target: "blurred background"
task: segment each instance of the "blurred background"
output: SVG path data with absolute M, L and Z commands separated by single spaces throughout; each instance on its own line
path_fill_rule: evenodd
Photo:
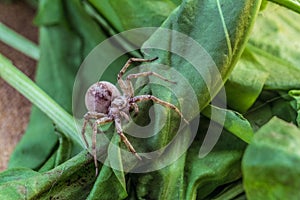
M 31 107 L 30 102 L 19 93 L 0 78 L 0 171 L 6 169 L 9 157 L 15 146 L 22 136 L 26 128 L 29 118 Z M 38 29 L 33 25 L 33 21 L 36 11 L 24 1 L 16 1 L 10 2 L 0 0 L 0 22 L 4 24 L 30 40 L 36 43 L 38 42 Z M 34 60 L 17 51 L 1 42 L 0 43 L 0 52 L 5 56 L 13 61 L 14 65 L 18 67 L 23 72 L 28 76 L 33 79 L 35 71 L 36 63 Z

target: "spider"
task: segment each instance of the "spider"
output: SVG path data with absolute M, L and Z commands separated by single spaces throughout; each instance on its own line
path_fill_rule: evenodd
M 177 107 L 170 103 L 162 100 L 152 95 L 144 95 L 134 96 L 134 89 L 131 82 L 131 79 L 140 77 L 155 76 L 167 82 L 173 83 L 175 84 L 176 82 L 171 81 L 156 73 L 151 71 L 132 74 L 128 75 L 124 81 L 122 77 L 130 65 L 134 62 L 151 62 L 159 58 L 157 57 L 152 59 L 132 58 L 129 59 L 118 74 L 117 81 L 123 94 L 122 95 L 116 86 L 109 82 L 103 81 L 98 82 L 90 86 L 85 95 L 85 102 L 88 112 L 84 116 L 84 121 L 81 134 L 88 149 L 89 147 L 85 134 L 87 124 L 89 123 L 93 130 L 92 141 L 92 152 L 95 164 L 96 172 L 96 177 L 98 174 L 98 167 L 96 151 L 96 136 L 98 132 L 98 125 L 102 125 L 110 122 L 114 122 L 117 133 L 128 149 L 131 152 L 140 160 L 143 160 L 136 152 L 134 148 L 127 138 L 123 133 L 121 123 L 121 119 L 124 118 L 128 121 L 130 120 L 129 115 L 129 110 L 133 109 L 137 114 L 139 110 L 137 103 L 138 102 L 150 100 L 161 105 L 172 109 L 180 115 L 188 125 L 188 121 L 183 116 L 183 115 Z M 90 121 L 94 119 L 94 122 Z

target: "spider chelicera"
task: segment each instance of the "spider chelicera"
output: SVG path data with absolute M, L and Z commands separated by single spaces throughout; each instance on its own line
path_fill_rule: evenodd
M 132 62 L 151 62 L 159 58 L 157 58 L 152 59 L 130 58 L 126 63 L 117 76 L 117 81 L 123 94 L 122 95 L 116 86 L 111 83 L 104 81 L 97 82 L 88 88 L 85 97 L 85 102 L 88 112 L 84 116 L 84 121 L 81 134 L 88 148 L 89 146 L 85 134 L 87 124 L 89 123 L 93 130 L 92 141 L 92 152 L 94 159 L 96 170 L 96 177 L 98 173 L 98 167 L 96 149 L 96 136 L 98 132 L 98 125 L 102 125 L 110 122 L 114 122 L 116 130 L 122 140 L 129 150 L 131 152 L 141 161 L 141 157 L 136 152 L 136 151 L 127 138 L 123 133 L 121 123 L 121 119 L 124 118 L 129 122 L 129 110 L 132 108 L 137 114 L 139 109 L 137 103 L 138 102 L 150 100 L 161 105 L 172 109 L 180 115 L 187 124 L 189 123 L 185 120 L 179 109 L 171 103 L 164 101 L 152 95 L 144 95 L 134 96 L 134 89 L 131 82 L 131 79 L 140 77 L 155 76 L 163 80 L 172 83 L 176 82 L 171 81 L 152 71 L 137 73 L 128 75 L 124 81 L 122 77 Z

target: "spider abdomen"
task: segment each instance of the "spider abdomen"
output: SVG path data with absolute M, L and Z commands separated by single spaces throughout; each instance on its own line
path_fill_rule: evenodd
M 113 99 L 118 96 L 120 96 L 120 93 L 116 86 L 109 82 L 104 81 L 100 81 L 90 86 L 86 93 L 85 98 L 85 104 L 88 111 L 107 114 L 109 112 L 109 108 Z

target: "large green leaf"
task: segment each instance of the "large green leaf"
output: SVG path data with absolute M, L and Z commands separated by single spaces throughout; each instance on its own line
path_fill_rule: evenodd
M 151 58 L 158 56 L 159 58 L 158 62 L 170 66 L 181 74 L 191 85 L 191 90 L 184 88 L 179 81 L 176 86 L 176 92 L 187 98 L 179 99 L 182 105 L 193 105 L 188 98 L 193 91 L 199 100 L 196 102 L 201 110 L 211 101 L 211 97 L 217 93 L 233 68 L 242 51 L 249 34 L 251 27 L 259 8 L 260 1 L 202 1 L 190 0 L 184 2 L 176 9 L 171 14 L 163 23 L 162 28 L 170 29 L 187 35 L 199 44 L 213 60 L 218 70 L 214 71 L 213 66 L 206 60 L 197 59 L 197 53 L 192 51 L 191 43 L 187 42 L 174 33 L 170 32 L 163 35 L 160 29 L 153 34 L 143 47 L 144 54 Z M 149 140 L 143 148 L 146 150 L 163 147 L 169 143 L 178 130 L 178 118 L 173 115 L 169 115 L 163 129 Z M 150 191 L 143 193 L 151 194 L 151 198 L 158 199 L 172 199 L 180 197 L 180 193 L 173 193 L 165 188 L 178 188 L 178 191 L 186 191 L 186 186 L 181 182 L 167 181 L 160 181 L 154 185 L 161 190 L 152 195 Z M 184 173 L 184 171 L 177 170 L 181 168 L 181 163 L 179 160 L 167 168 L 167 173 L 160 169 L 151 179 L 147 173 L 139 178 L 143 180 L 143 185 L 151 185 L 153 181 L 152 179 L 165 180 L 167 176 L 172 176 L 181 177 L 179 173 Z M 151 93 L 160 98 L 178 105 L 178 101 L 174 100 L 172 92 L 156 85 L 151 85 Z M 191 59 L 195 64 L 200 66 L 200 72 L 196 70 L 193 66 L 181 57 L 175 55 L 168 51 L 169 47 L 173 50 L 179 50 L 181 52 L 187 52 L 188 56 L 196 56 Z M 197 113 L 197 109 L 191 107 L 188 113 L 191 120 Z M 157 130 L 162 117 L 157 110 L 155 123 Z M 207 85 L 206 80 L 210 78 L 214 80 L 211 84 Z M 185 131 L 186 139 L 190 136 Z M 222 80 L 216 78 L 221 75 Z M 212 21 L 206 21 L 209 17 Z M 167 192 L 169 196 L 163 196 Z M 165 49 L 166 51 L 158 50 Z M 201 55 L 202 52 L 197 52 Z M 203 193 L 204 196 L 208 193 Z M 199 181 L 202 183 L 200 177 Z
M 184 145 L 185 141 L 181 140 L 177 140 L 176 143 L 169 148 L 167 153 L 163 154 L 165 159 L 176 156 L 181 155 L 178 159 L 169 165 L 160 170 L 155 171 L 150 173 L 151 172 L 140 174 L 133 176 L 132 174 L 133 184 L 132 182 L 134 192 L 136 196 L 140 199 L 185 199 L 185 181 L 184 174 L 185 176 L 186 153 L 182 154 L 181 149 L 181 145 Z M 190 135 L 190 131 L 186 130 L 181 134 Z M 159 164 L 159 162 L 156 163 Z
M 112 149 L 112 145 L 108 148 L 109 153 L 110 152 L 114 152 L 114 161 L 117 160 L 119 166 L 119 170 L 116 169 L 106 165 L 103 165 L 101 170 L 95 183 L 87 199 L 90 200 L 95 200 L 99 199 L 100 196 L 102 200 L 119 199 L 123 199 L 127 197 L 128 195 L 126 189 L 126 185 L 124 172 L 122 169 L 122 163 L 120 162 L 121 158 L 121 153 L 119 147 L 116 151 Z M 116 133 L 112 139 L 112 143 L 116 145 L 121 142 L 120 141 L 120 137 Z M 110 160 L 106 160 L 105 163 L 110 162 Z M 113 185 L 113 188 L 110 186 Z
M 203 158 L 199 158 L 199 145 L 201 147 L 203 134 L 206 132 L 205 128 L 205 124 L 202 124 L 202 128 L 198 133 L 199 135 L 194 142 L 188 152 L 187 160 L 185 164 L 186 172 L 186 181 L 187 185 L 186 194 L 186 199 L 203 199 L 213 191 L 220 186 L 231 182 L 236 180 L 241 177 L 240 161 L 242 157 L 246 144 L 239 139 L 234 136 L 226 131 L 223 131 L 221 136 L 213 150 L 209 154 Z M 217 125 L 216 123 L 214 129 L 218 129 Z
M 300 51 L 297 45 L 294 41 L 298 40 L 299 30 L 298 22 L 300 18 L 298 14 L 281 7 L 279 7 L 271 3 L 269 3 L 267 7 L 259 14 L 255 24 L 254 29 L 246 48 L 226 84 L 227 103 L 232 108 L 243 113 L 247 111 L 254 103 L 263 89 L 278 90 L 276 89 L 284 90 L 295 89 L 300 87 L 299 81 L 300 77 L 299 56 Z
M 278 4 L 294 11 L 298 13 L 300 13 L 300 2 L 297 0 L 268 0 L 270 1 Z
M 277 118 L 274 118 L 256 132 L 251 144 L 247 148 L 242 162 L 243 168 L 244 185 L 248 199 L 299 199 L 299 191 L 300 183 L 299 179 L 300 173 L 299 167 L 300 163 L 300 153 L 299 149 L 300 143 L 300 130 L 295 126 Z
M 180 52 L 187 52 L 188 56 L 196 56 L 192 60 L 193 64 L 200 65 L 200 72 L 195 69 L 192 65 L 183 59 L 168 52 L 162 52 L 158 50 L 143 50 L 148 57 L 153 57 L 158 56 L 161 63 L 172 67 L 185 77 L 191 85 L 198 98 L 200 110 L 206 106 L 220 89 L 224 82 L 228 77 L 242 52 L 249 35 L 251 28 L 253 24 L 260 5 L 260 1 L 239 1 L 238 3 L 233 1 L 213 1 L 197 1 L 189 0 L 183 2 L 168 18 L 161 27 L 173 30 L 185 34 L 196 42 L 202 47 L 205 52 L 198 52 L 199 58 L 192 48 L 191 43 L 182 39 L 174 33 L 169 33 L 168 37 L 164 36 L 165 40 L 161 40 L 162 36 L 159 30 L 153 34 L 143 47 L 159 47 L 165 49 L 174 49 Z M 208 54 L 216 65 L 218 71 L 213 68 L 212 63 L 208 60 L 200 60 L 207 57 L 200 57 L 204 53 Z M 206 21 L 209 17 L 213 21 Z M 219 76 L 222 80 L 218 80 Z M 211 78 L 215 80 L 207 80 Z
M 255 68 L 249 68 L 249 65 L 252 65 L 252 61 L 251 56 L 247 57 L 248 52 L 246 49 L 243 53 L 242 59 L 238 63 L 236 68 L 234 69 L 225 85 L 228 106 L 244 114 L 254 103 L 257 99 L 259 95 L 262 91 L 264 85 L 269 75 L 270 74 L 266 72 Z M 248 53 L 251 54 L 251 52 Z
M 181 2 L 181 0 L 146 0 L 142 1 L 138 0 L 132 0 L 128 1 L 124 0 L 104 0 L 100 2 L 96 0 L 88 0 L 107 20 L 112 26 L 114 28 L 119 32 L 135 28 L 142 27 L 159 27 L 161 24 L 168 16 Z
M 187 153 L 182 155 L 178 160 L 163 169 L 150 173 L 131 175 L 132 178 L 133 192 L 132 196 L 137 196 L 138 199 L 203 199 L 221 185 L 234 181 L 241 177 L 240 162 L 246 144 L 228 132 L 224 131 L 218 142 L 211 152 L 206 157 L 200 157 L 199 154 L 200 146 L 203 145 L 203 139 L 207 131 L 209 123 L 209 120 L 202 118 L 200 126 L 197 135 Z M 168 152 L 168 156 L 173 156 L 179 153 L 180 149 L 181 141 Z M 213 124 L 213 131 L 217 131 L 221 127 L 217 124 Z M 188 131 L 184 132 L 184 134 L 189 135 Z
M 229 81 L 232 81 L 231 85 L 237 85 L 245 91 L 257 91 L 252 98 L 257 97 L 257 93 L 261 90 L 261 84 L 264 84 L 264 88 L 273 90 L 280 89 L 286 90 L 299 88 L 300 84 L 298 80 L 300 79 L 300 69 L 299 65 L 300 61 L 299 55 L 300 49 L 294 41 L 297 41 L 299 37 L 299 26 L 297 22 L 300 20 L 300 15 L 284 8 L 269 3 L 266 9 L 261 12 L 257 19 L 248 44 Z M 245 79 L 241 79 L 239 71 L 242 71 L 251 79 L 258 77 L 263 76 L 258 84 Z M 236 107 L 243 107 L 243 99 L 240 103 L 236 101 L 230 103 Z M 269 75 L 264 81 L 264 75 Z M 244 71 L 246 67 L 248 72 Z M 230 86 L 231 90 L 235 89 Z

